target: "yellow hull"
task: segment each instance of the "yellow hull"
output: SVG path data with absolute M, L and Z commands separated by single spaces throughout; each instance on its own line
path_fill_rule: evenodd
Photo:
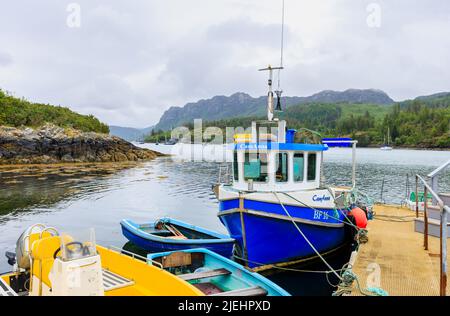
M 147 264 L 147 263 L 99 246 L 96 247 L 100 255 L 103 269 L 113 272 L 128 279 L 133 280 L 134 284 L 126 287 L 104 292 L 108 296 L 204 296 L 202 292 L 187 282 L 161 269 Z
M 105 287 L 104 296 L 205 296 L 202 292 L 189 283 L 177 277 L 172 274 L 157 267 L 149 265 L 145 262 L 120 253 L 97 245 L 97 250 L 101 258 L 101 265 L 104 272 L 110 272 L 127 280 L 129 282 L 121 287 L 109 289 Z M 33 271 L 34 282 L 42 282 L 40 287 L 44 287 L 52 288 L 47 275 L 53 266 L 54 260 L 42 260 L 42 269 L 43 277 L 41 278 Z M 10 278 L 19 275 L 16 273 L 11 273 L 1 276 L 1 277 L 7 284 L 11 286 Z M 41 295 L 45 295 L 50 291 L 41 291 Z

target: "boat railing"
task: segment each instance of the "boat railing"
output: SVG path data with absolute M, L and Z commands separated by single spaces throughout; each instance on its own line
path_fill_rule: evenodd
M 444 204 L 438 193 L 436 193 L 426 180 L 419 175 L 416 175 L 416 186 L 415 190 L 416 196 L 416 218 L 419 218 L 419 185 L 422 185 L 424 190 L 424 196 L 427 197 L 429 193 L 435 201 L 440 213 L 440 282 L 440 296 L 446 296 L 447 278 L 447 259 L 448 217 L 450 211 L 450 207 Z M 424 219 L 424 246 L 425 250 L 428 250 L 428 199 L 424 198 L 424 209 L 423 213 Z
M 226 163 L 228 164 L 223 164 L 219 166 L 219 173 L 218 180 L 218 184 L 224 184 L 228 185 L 231 184 L 232 180 L 231 179 L 231 171 L 230 164 Z
M 355 140 L 326 140 L 328 141 L 323 141 L 323 144 L 327 144 L 346 145 L 351 144 L 352 148 L 352 188 L 353 190 L 356 186 L 356 147 L 359 141 Z
M 124 253 L 130 256 L 134 259 L 136 259 L 137 258 L 146 262 L 150 262 L 154 265 L 158 266 L 159 268 L 163 269 L 163 265 L 160 263 L 156 261 L 152 260 L 140 255 L 133 253 L 135 252 L 128 251 L 118 247 L 114 246 L 109 246 L 108 249 L 116 252 L 123 253 Z

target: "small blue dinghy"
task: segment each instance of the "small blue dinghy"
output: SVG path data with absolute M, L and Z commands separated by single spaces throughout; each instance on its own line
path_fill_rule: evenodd
M 257 273 L 249 271 L 239 264 L 215 253 L 203 248 L 192 249 L 175 252 L 168 252 L 149 254 L 147 256 L 148 264 L 158 266 L 186 281 L 190 283 L 201 291 L 206 295 L 215 296 L 290 296 L 290 294 L 274 283 L 261 275 Z
M 235 240 L 226 235 L 188 224 L 181 221 L 168 218 L 161 218 L 154 223 L 138 224 L 130 220 L 122 220 L 121 223 L 123 235 L 130 241 L 139 247 L 150 252 L 175 251 L 196 248 L 206 248 L 210 250 L 226 257 L 231 257 L 233 252 L 233 248 Z

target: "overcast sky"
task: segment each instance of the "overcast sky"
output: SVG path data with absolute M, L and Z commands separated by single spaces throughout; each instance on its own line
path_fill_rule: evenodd
M 256 71 L 259 67 L 279 64 L 281 0 L 91 0 L 75 1 L 53 0 L 3 0 L 0 9 L 0 88 L 33 101 L 63 105 L 84 114 L 93 114 L 109 124 L 137 127 L 145 127 L 156 123 L 164 111 L 171 106 L 181 106 L 188 102 L 217 95 L 228 95 L 240 91 L 256 96 L 266 94 L 266 75 Z M 285 70 L 282 75 L 282 86 L 286 95 L 306 96 L 325 89 L 342 90 L 349 88 L 373 88 L 385 90 L 395 101 L 450 90 L 450 0 L 397 0 L 375 1 L 353 0 L 286 0 Z M 77 20 L 78 4 L 81 11 Z

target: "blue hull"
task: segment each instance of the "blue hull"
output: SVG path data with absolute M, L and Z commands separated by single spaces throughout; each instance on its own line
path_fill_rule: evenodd
M 127 224 L 123 220 L 121 224 L 123 235 L 131 242 L 137 246 L 149 252 L 155 252 L 176 251 L 199 248 L 204 248 L 217 253 L 225 257 L 229 258 L 232 256 L 234 244 L 235 241 L 227 236 L 229 238 L 208 240 L 202 239 L 178 240 L 163 238 L 141 232 L 137 227 Z
M 254 268 L 260 266 L 293 261 L 301 259 L 316 257 L 316 253 L 306 241 L 294 225 L 290 220 L 276 218 L 272 217 L 281 215 L 276 208 L 272 208 L 273 204 L 250 201 L 245 201 L 247 204 L 252 203 L 253 208 L 248 208 L 254 210 L 258 203 L 262 206 L 263 210 L 259 209 L 261 213 L 257 215 L 248 213 L 242 213 L 244 224 L 243 226 L 241 222 L 241 213 L 224 213 L 223 204 L 221 203 L 222 210 L 219 214 L 221 220 L 229 232 L 232 238 L 236 239 L 240 249 L 241 257 L 245 256 L 243 235 L 242 228 L 245 227 L 245 239 L 247 251 L 246 258 L 249 267 Z M 310 217 L 311 209 L 291 206 L 289 211 L 293 217 L 310 221 L 307 223 L 297 221 L 297 225 L 300 229 L 319 252 L 322 253 L 335 249 L 344 244 L 346 239 L 346 231 L 343 226 L 331 227 L 323 225 L 326 220 L 318 220 L 315 222 Z M 330 222 L 336 224 L 337 221 L 332 219 Z M 334 210 L 322 210 L 330 213 Z

